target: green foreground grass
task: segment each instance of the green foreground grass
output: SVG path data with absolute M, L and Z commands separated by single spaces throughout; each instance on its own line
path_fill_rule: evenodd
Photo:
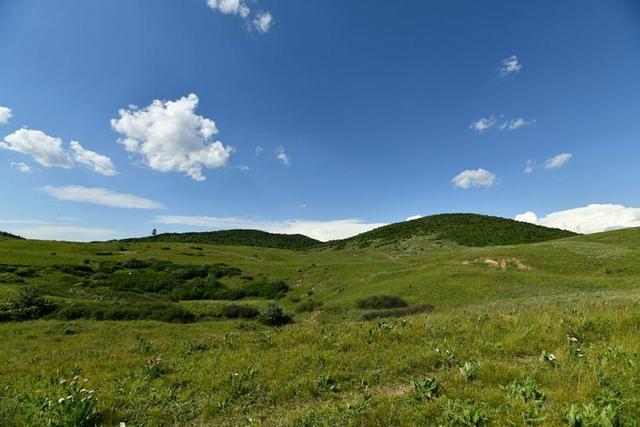
M 0 245 L 0 264 L 36 269 L 36 273 L 23 279 L 7 272 L 0 286 L 0 300 L 10 299 L 26 286 L 35 286 L 56 303 L 114 304 L 167 297 L 157 294 L 116 292 L 53 267 L 61 265 L 82 265 L 97 269 L 100 263 L 156 259 L 197 266 L 225 263 L 256 279 L 280 279 L 290 287 L 284 298 L 274 301 L 294 318 L 294 323 L 273 329 L 253 320 L 213 320 L 207 315 L 233 302 L 207 300 L 170 302 L 194 313 L 200 321 L 188 324 L 145 321 L 42 320 L 0 323 L 0 425 L 79 425 L 76 419 L 108 425 L 245 425 L 258 422 L 267 425 L 550 425 L 596 426 L 635 425 L 640 417 L 640 310 L 640 230 L 627 230 L 526 245 L 471 248 L 419 238 L 360 249 L 293 251 L 252 247 L 151 243 L 116 243 L 82 244 L 4 240 Z M 365 321 L 357 301 L 382 294 L 399 297 L 411 306 L 434 305 L 433 313 Z M 274 302 L 250 295 L 239 302 L 259 308 Z M 239 278 L 223 278 L 226 287 L 245 286 Z M 69 386 L 76 374 L 82 386 Z M 82 401 L 91 389 L 91 399 Z

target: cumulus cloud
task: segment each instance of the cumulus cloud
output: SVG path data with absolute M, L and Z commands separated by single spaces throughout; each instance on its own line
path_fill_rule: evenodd
M 4 138 L 4 142 L 0 142 L 0 148 L 6 149 L 30 156 L 37 162 L 43 166 L 48 167 L 58 167 L 69 169 L 73 167 L 77 164 L 82 164 L 88 166 L 96 172 L 105 175 L 115 175 L 116 171 L 111 159 L 108 157 L 89 150 L 84 149 L 77 141 L 70 141 L 70 150 L 65 149 L 63 145 L 63 141 L 59 138 L 52 137 L 39 130 L 34 130 L 22 128 L 9 135 Z
M 546 160 L 544 167 L 546 170 L 550 170 L 557 169 L 561 167 L 571 159 L 573 155 L 570 153 L 562 153 Z
M 96 172 L 108 176 L 112 176 L 118 174 L 111 159 L 108 157 L 83 148 L 79 142 L 71 140 L 70 145 L 72 157 L 75 162 L 86 165 Z
M 515 219 L 521 221 L 528 222 L 554 228 L 558 228 L 586 234 L 633 227 L 640 227 L 640 208 L 626 207 L 622 205 L 612 204 L 591 204 L 586 206 L 562 211 L 554 212 L 540 218 L 533 212 L 526 212 L 522 214 L 516 215 Z
M 329 220 L 325 221 L 303 220 L 265 221 L 252 218 L 239 218 L 229 217 L 225 218 L 202 216 L 156 216 L 155 223 L 197 227 L 208 229 L 256 229 L 274 233 L 291 234 L 302 234 L 321 241 L 337 240 L 349 237 L 386 225 L 386 223 L 369 223 L 356 219 Z
M 254 20 L 253 19 L 253 24 L 256 29 L 261 33 L 267 33 L 270 29 L 273 24 L 273 18 L 270 12 L 262 12 L 258 14 Z
M 8 124 L 10 120 L 12 117 L 12 111 L 9 107 L 0 106 L 0 124 Z
M 522 69 L 522 64 L 518 60 L 517 55 L 513 55 L 509 57 L 502 60 L 501 65 L 499 72 L 502 77 L 512 74 L 517 73 Z
M 251 16 L 251 10 L 244 0 L 207 0 L 207 4 L 212 10 L 217 11 L 226 15 L 238 15 L 244 20 L 249 30 L 253 28 L 262 34 L 268 33 L 273 24 L 273 15 L 268 11 L 259 12 L 252 17 Z
M 119 110 L 120 119 L 111 119 L 111 127 L 123 136 L 118 140 L 129 152 L 138 154 L 142 157 L 144 164 L 154 170 L 162 172 L 182 172 L 199 182 L 206 179 L 203 173 L 203 168 L 217 168 L 225 166 L 233 149 L 229 146 L 225 146 L 219 141 L 212 142 L 211 137 L 219 132 L 214 121 L 196 114 L 195 111 L 199 102 L 198 96 L 192 93 L 175 101 L 166 101 L 154 100 L 148 107 L 141 109 L 134 107 Z
M 286 153 L 284 148 L 281 144 L 280 146 L 276 147 L 276 159 L 282 163 L 286 165 L 290 165 L 291 164 L 291 160 L 290 156 Z
M 491 128 L 496 125 L 497 119 L 493 116 L 486 118 L 482 118 L 470 124 L 469 128 L 479 133 L 481 133 Z
M 455 188 L 468 189 L 473 187 L 476 188 L 483 187 L 488 188 L 496 184 L 498 180 L 495 174 L 485 169 L 480 168 L 475 170 L 464 170 L 452 179 Z
M 73 167 L 73 162 L 70 156 L 63 148 L 61 139 L 52 137 L 39 130 L 33 130 L 22 128 L 5 137 L 3 142 L 0 142 L 0 148 L 6 149 L 30 156 L 37 162 L 43 166 L 48 167 L 60 167 L 68 169 Z
M 30 173 L 32 170 L 30 166 L 22 162 L 11 162 L 11 166 L 17 170 L 22 173 Z
M 92 188 L 80 186 L 63 186 L 59 187 L 51 186 L 47 186 L 42 189 L 49 195 L 59 200 L 93 204 L 118 208 L 141 209 L 162 209 L 163 205 L 152 200 L 125 193 L 119 193 L 103 188 Z

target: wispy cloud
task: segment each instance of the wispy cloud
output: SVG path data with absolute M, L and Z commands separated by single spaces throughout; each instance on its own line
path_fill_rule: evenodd
M 29 239 L 44 240 L 75 241 L 85 242 L 88 241 L 113 239 L 121 236 L 121 233 L 111 229 L 101 228 L 93 228 L 63 225 L 65 226 L 46 225 L 20 228 L 10 230 L 12 233 Z
M 573 156 L 571 153 L 563 153 L 555 156 L 546 160 L 544 167 L 547 170 L 551 170 L 560 168 L 568 162 Z
M 640 208 L 626 207 L 622 205 L 614 204 L 591 204 L 583 207 L 555 212 L 549 214 L 540 218 L 533 212 L 529 211 L 516 215 L 514 219 L 520 221 L 532 223 L 549 227 L 558 228 L 586 234 L 633 227 L 640 227 Z
M 481 168 L 474 170 L 465 170 L 455 176 L 452 180 L 455 188 L 466 189 L 483 187 L 487 188 L 491 187 L 497 183 L 498 179 L 496 175 L 489 171 Z
M 11 166 L 17 170 L 22 173 L 30 173 L 32 170 L 30 166 L 22 162 L 11 162 Z
M 49 195 L 59 200 L 86 203 L 117 208 L 140 209 L 162 209 L 163 205 L 152 200 L 125 193 L 119 193 L 103 188 L 91 188 L 80 186 L 63 186 L 61 187 L 47 186 L 42 189 Z
M 470 124 L 469 128 L 479 133 L 485 132 L 495 126 L 497 121 L 494 115 L 486 118 L 482 118 Z
M 517 73 L 522 69 L 522 65 L 519 61 L 516 55 L 513 55 L 509 57 L 502 60 L 501 65 L 499 71 L 500 76 L 504 77 L 512 74 Z
M 529 174 L 533 173 L 533 172 L 536 167 L 536 163 L 534 160 L 530 159 L 531 160 L 528 160 L 524 169 L 524 173 Z
M 533 120 L 527 120 L 521 117 L 518 118 L 510 119 L 503 121 L 500 126 L 500 130 L 506 131 L 510 131 L 522 128 L 523 127 L 529 126 L 536 122 Z
M 290 165 L 291 164 L 291 160 L 290 156 L 286 153 L 284 147 L 281 145 L 276 148 L 276 159 L 282 163 L 286 165 Z
M 256 229 L 274 233 L 291 234 L 302 234 L 323 241 L 335 240 L 353 236 L 388 224 L 384 223 L 370 223 L 357 219 L 326 220 L 328 221 L 299 219 L 293 220 L 269 221 L 252 218 L 230 217 L 188 216 L 157 216 L 154 222 L 161 224 L 187 226 L 209 229 Z

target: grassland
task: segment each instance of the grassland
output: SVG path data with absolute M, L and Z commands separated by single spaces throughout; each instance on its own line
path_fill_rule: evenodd
M 86 244 L 8 240 L 0 243 L 0 263 L 17 269 L 2 274 L 0 300 L 11 301 L 27 287 L 40 288 L 46 299 L 62 306 L 77 304 L 142 304 L 150 301 L 177 306 L 194 314 L 195 321 L 183 324 L 148 320 L 114 321 L 44 319 L 0 324 L 0 380 L 0 425 L 81 425 L 78 420 L 90 423 L 138 425 L 422 425 L 636 425 L 640 415 L 640 311 L 640 230 L 627 230 L 520 245 L 470 247 L 420 233 L 403 239 L 377 239 L 370 244 L 316 249 L 308 251 L 170 242 L 117 242 Z M 172 292 L 146 292 L 135 287 L 121 288 L 93 280 L 107 265 L 125 265 L 132 260 L 167 261 L 178 268 L 225 265 L 241 272 L 217 278 L 224 289 L 246 289 L 253 283 L 283 281 L 288 290 L 277 299 L 249 292 L 238 299 L 181 300 Z M 275 302 L 294 322 L 274 329 L 255 319 L 225 319 L 218 315 L 226 306 L 239 304 L 260 310 Z M 387 317 L 384 307 L 375 320 L 362 320 L 370 311 L 357 301 L 383 295 L 398 297 L 410 307 L 433 306 L 435 311 L 401 317 Z M 93 390 L 91 404 L 81 403 L 84 393 L 70 386 L 75 374 L 87 390 Z M 136 275 L 144 270 L 121 267 L 113 274 Z M 84 275 L 59 266 L 84 266 L 92 271 Z

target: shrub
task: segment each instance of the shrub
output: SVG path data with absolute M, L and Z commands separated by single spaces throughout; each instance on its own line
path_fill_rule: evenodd
M 52 268 L 58 271 L 63 272 L 67 274 L 78 276 L 86 276 L 94 273 L 94 270 L 90 266 L 86 265 L 54 265 Z
M 380 296 L 372 296 L 361 299 L 358 300 L 356 304 L 358 308 L 365 309 L 378 309 L 397 308 L 401 308 L 409 306 L 402 298 L 396 296 L 384 295 Z
M 37 275 L 37 273 L 36 269 L 30 267 L 26 267 L 22 266 L 17 268 L 14 273 L 18 276 L 23 277 L 33 277 Z
M 279 326 L 287 324 L 291 322 L 291 318 L 289 316 L 285 315 L 281 307 L 273 304 L 269 304 L 259 311 L 258 320 L 262 323 L 269 326 Z
M 284 297 L 289 290 L 288 285 L 282 280 L 266 280 L 262 281 L 248 283 L 244 288 L 248 296 L 255 296 L 267 299 L 280 299 Z
M 319 301 L 311 300 L 307 300 L 296 307 L 296 311 L 300 313 L 303 312 L 311 312 L 323 305 L 323 303 Z
M 32 287 L 23 287 L 14 299 L 0 307 L 0 321 L 19 321 L 39 319 L 51 313 L 56 309 L 56 305 L 43 297 L 39 289 Z
M 250 306 L 246 305 L 237 305 L 233 304 L 224 306 L 221 311 L 221 316 L 228 319 L 245 318 L 254 318 L 258 316 L 259 312 L 254 308 Z
M 420 306 L 386 310 L 381 310 L 366 312 L 362 316 L 364 320 L 371 320 L 380 318 L 391 317 L 397 318 L 422 313 L 432 312 L 435 308 L 431 305 L 422 305 Z

